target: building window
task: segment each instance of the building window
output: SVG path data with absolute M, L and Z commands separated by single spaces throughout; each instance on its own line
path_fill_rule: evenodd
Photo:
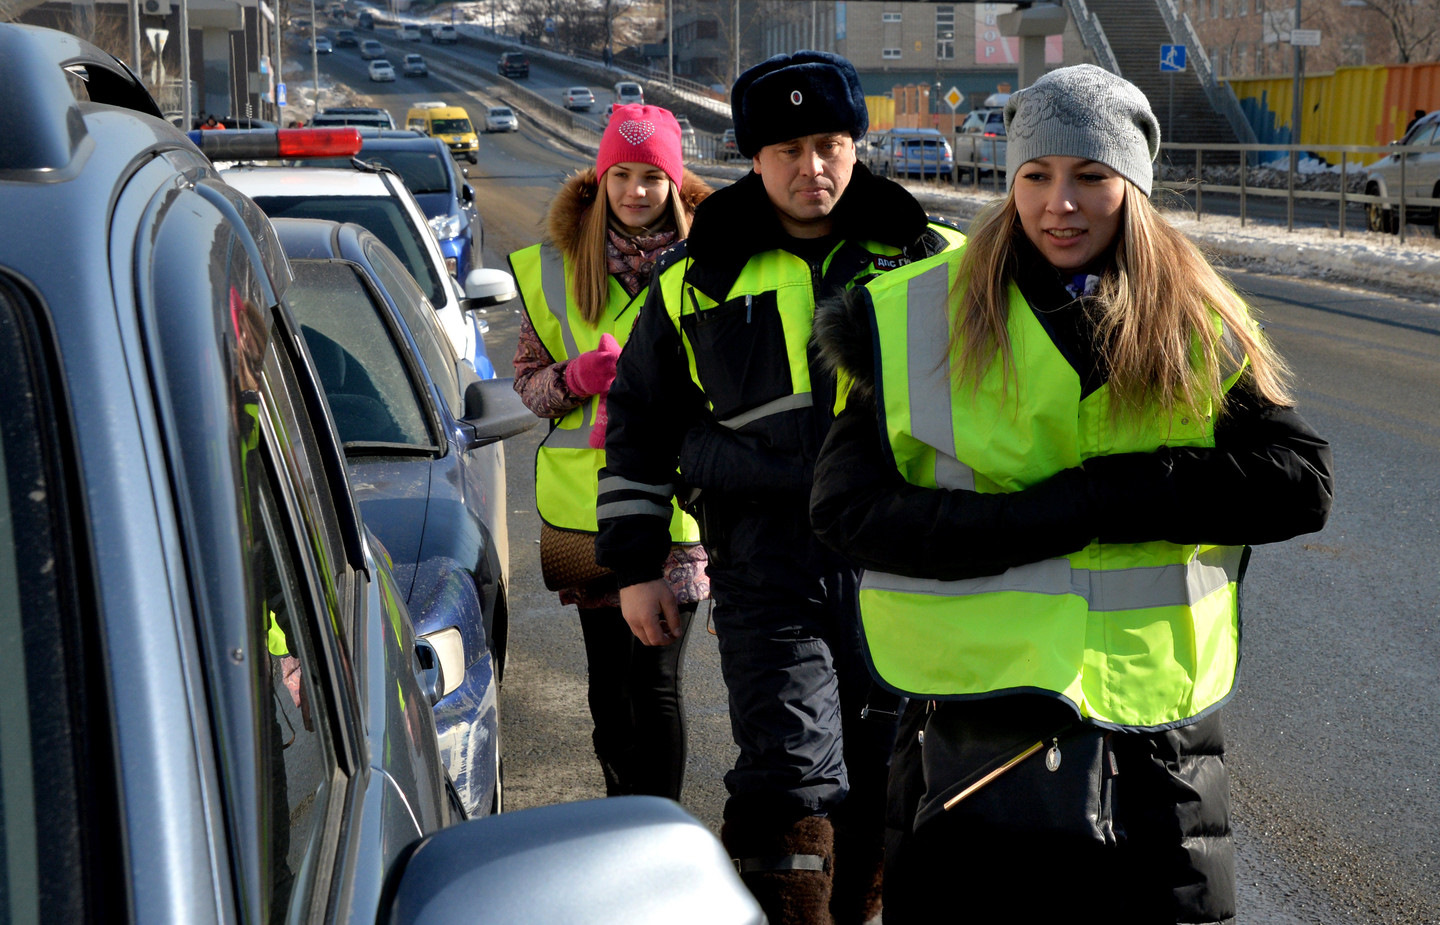
M 1220 18 L 1220 0 L 1212 0 L 1210 14 L 1211 19 L 1216 19 Z
M 882 12 L 882 23 L 902 23 L 902 12 Z
M 1366 64 L 1366 42 L 1364 36 L 1353 35 L 1342 38 L 1341 49 L 1342 64 L 1348 66 L 1358 66 Z
M 701 20 L 695 23 L 695 39 L 713 39 L 718 37 L 718 28 L 717 23 L 713 20 Z
M 950 60 L 955 58 L 955 18 L 954 5 L 936 6 L 935 18 L 936 26 L 936 59 Z
M 1245 17 L 1248 15 L 1250 0 L 1238 0 L 1238 16 Z
M 882 59 L 900 59 L 902 56 L 902 50 L 899 48 L 886 48 L 882 50 Z

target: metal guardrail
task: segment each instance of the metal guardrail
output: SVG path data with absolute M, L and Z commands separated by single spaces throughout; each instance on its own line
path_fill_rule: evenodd
M 1406 166 L 1410 154 L 1440 153 L 1440 145 L 1406 145 L 1368 146 L 1346 145 L 1289 145 L 1161 143 L 1162 157 L 1166 151 L 1193 151 L 1195 156 L 1195 176 L 1182 181 L 1156 181 L 1154 187 L 1194 193 L 1196 219 L 1203 216 L 1203 197 L 1206 192 L 1239 194 L 1240 224 L 1245 224 L 1248 196 L 1285 197 L 1287 201 L 1287 230 L 1294 230 L 1294 205 L 1297 200 L 1332 201 L 1338 204 L 1338 228 L 1341 238 L 1346 231 L 1345 210 L 1348 203 L 1361 203 L 1367 205 L 1367 230 L 1385 232 L 1384 207 L 1395 206 L 1394 227 L 1401 243 L 1405 242 L 1407 209 L 1412 206 L 1427 210 L 1440 208 L 1440 198 L 1406 196 Z M 1339 191 L 1297 189 L 1295 172 L 1286 168 L 1287 186 L 1282 190 L 1246 184 L 1250 155 L 1261 152 L 1272 152 L 1297 155 L 1309 152 L 1328 152 L 1340 154 Z M 1349 192 L 1347 179 L 1354 174 L 1349 165 L 1350 154 L 1400 154 L 1400 180 L 1398 193 L 1382 195 Z M 1207 183 L 1203 180 L 1205 151 L 1239 153 L 1238 185 Z M 1356 170 L 1367 170 L 1365 166 L 1356 166 Z

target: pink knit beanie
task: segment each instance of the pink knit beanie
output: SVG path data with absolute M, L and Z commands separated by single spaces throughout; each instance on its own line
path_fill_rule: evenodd
M 636 162 L 658 166 L 678 186 L 682 184 L 683 172 L 681 130 L 671 111 L 648 104 L 626 104 L 615 107 L 603 132 L 596 163 L 597 177 L 602 177 L 608 169 L 616 163 Z

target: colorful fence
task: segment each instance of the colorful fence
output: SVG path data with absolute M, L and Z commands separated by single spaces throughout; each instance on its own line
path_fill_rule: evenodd
M 1384 145 L 1401 137 L 1416 109 L 1432 111 L 1440 108 L 1440 63 L 1346 67 L 1327 74 L 1307 75 L 1303 87 L 1301 128 L 1299 141 L 1292 140 L 1292 78 L 1239 79 L 1228 81 L 1261 144 L 1342 145 Z M 1364 160 L 1373 161 L 1383 156 L 1375 153 Z

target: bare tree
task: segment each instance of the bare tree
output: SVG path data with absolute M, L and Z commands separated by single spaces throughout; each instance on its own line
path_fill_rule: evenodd
M 1383 21 L 1394 41 L 1396 58 L 1401 63 L 1433 61 L 1440 56 L 1440 0 L 1365 0 L 1366 12 Z

